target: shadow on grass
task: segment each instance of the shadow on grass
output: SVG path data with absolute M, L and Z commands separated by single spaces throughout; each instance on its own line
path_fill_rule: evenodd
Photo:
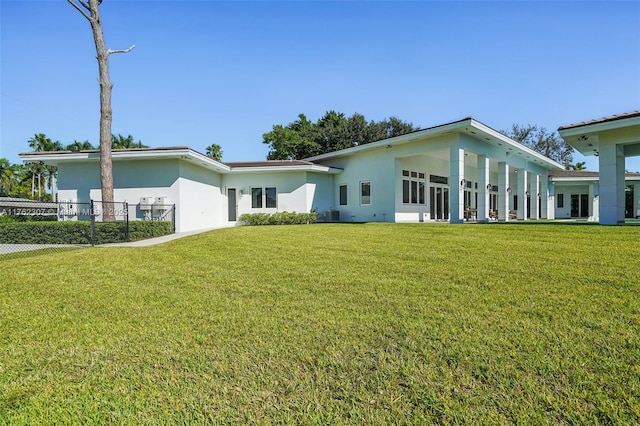
M 6 246 L 12 246 L 2 244 L 0 247 L 0 261 L 15 259 L 34 257 L 45 255 L 60 254 L 73 250 L 90 247 L 90 245 L 65 246 L 55 247 L 50 246 L 39 248 L 22 249 L 14 251 L 10 251 Z
M 624 224 L 610 225 L 602 225 L 597 222 L 590 222 L 586 220 L 565 220 L 561 219 L 559 220 L 521 220 L 502 222 L 492 222 L 489 224 L 496 225 L 527 225 L 532 226 L 541 225 L 584 226 L 640 226 L 640 220 L 632 219 L 627 219 Z

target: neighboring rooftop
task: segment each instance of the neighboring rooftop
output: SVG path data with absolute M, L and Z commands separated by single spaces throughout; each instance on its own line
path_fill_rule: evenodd
M 317 164 L 308 161 L 296 160 L 267 160 L 263 161 L 256 161 L 234 162 L 222 162 L 232 168 L 239 168 L 262 167 L 271 167 L 276 166 L 280 167 L 285 166 L 312 166 Z
M 604 123 L 629 118 L 636 117 L 640 116 L 640 110 L 635 110 L 637 111 L 628 112 L 604 117 L 576 123 L 562 126 L 558 128 L 558 131 L 590 125 Z
M 599 178 L 599 172 L 595 171 L 586 171 L 564 170 L 549 170 L 549 177 L 554 178 Z M 640 178 L 640 173 L 630 172 L 626 172 L 624 177 L 636 177 Z

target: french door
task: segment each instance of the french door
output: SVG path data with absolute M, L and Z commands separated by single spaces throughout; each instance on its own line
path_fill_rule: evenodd
M 449 190 L 448 186 L 438 185 L 431 185 L 430 188 L 430 198 L 431 220 L 449 220 Z

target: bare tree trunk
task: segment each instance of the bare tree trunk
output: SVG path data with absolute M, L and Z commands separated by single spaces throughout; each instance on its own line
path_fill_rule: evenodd
M 86 1 L 78 0 L 80 6 L 73 0 L 66 0 L 73 6 L 90 22 L 96 48 L 99 72 L 100 96 L 100 169 L 103 221 L 111 221 L 115 220 L 113 204 L 114 199 L 113 176 L 111 145 L 111 129 L 112 121 L 111 94 L 113 85 L 109 78 L 109 55 L 113 53 L 126 53 L 134 49 L 134 45 L 124 50 L 112 50 L 106 48 L 102 30 L 99 9 L 102 0 L 90 0 Z
M 102 31 L 100 18 L 97 5 L 96 5 L 94 19 L 90 20 L 96 47 L 99 72 L 100 96 L 100 169 L 103 221 L 114 221 L 113 207 L 114 195 L 111 144 L 112 111 L 111 106 L 111 94 L 113 85 L 110 81 L 109 76 L 108 59 L 109 55 L 106 48 Z M 90 0 L 90 4 L 94 2 L 98 0 Z

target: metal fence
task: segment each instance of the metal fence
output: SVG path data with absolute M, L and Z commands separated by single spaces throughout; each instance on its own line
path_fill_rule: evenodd
M 115 243 L 121 243 L 163 235 L 175 232 L 175 204 L 130 204 L 126 202 L 104 202 L 100 201 L 80 202 L 71 201 L 49 202 L 0 197 L 0 256 L 10 254 L 30 252 L 37 250 L 70 248 Z

